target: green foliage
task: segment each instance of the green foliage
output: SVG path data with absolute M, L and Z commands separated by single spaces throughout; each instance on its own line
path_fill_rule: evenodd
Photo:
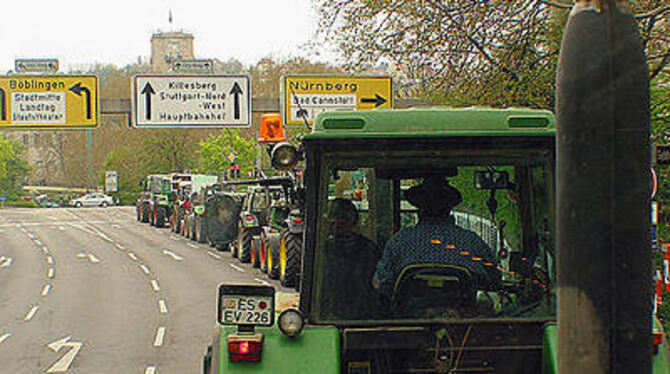
M 253 139 L 241 137 L 238 133 L 228 129 L 225 133 L 215 136 L 211 136 L 206 140 L 199 143 L 200 148 L 199 151 L 200 157 L 198 169 L 201 173 L 215 175 L 220 175 L 222 171 L 230 169 L 231 161 L 227 158 L 233 149 L 236 155 L 235 164 L 241 166 L 241 174 L 244 179 L 248 173 L 254 170 L 255 161 L 257 153 L 256 145 Z
M 3 195 L 10 200 L 15 200 L 20 196 L 21 184 L 27 179 L 30 169 L 28 164 L 23 155 L 24 149 L 18 142 L 8 135 L 0 134 L 0 195 Z

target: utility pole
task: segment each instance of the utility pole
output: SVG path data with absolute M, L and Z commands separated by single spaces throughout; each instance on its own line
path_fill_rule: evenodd
M 577 0 L 569 17 L 564 34 L 557 76 L 556 112 L 557 116 L 557 141 L 558 325 L 558 369 L 562 374 L 651 374 L 652 340 L 652 262 L 650 240 L 649 81 L 643 45 L 627 0 Z

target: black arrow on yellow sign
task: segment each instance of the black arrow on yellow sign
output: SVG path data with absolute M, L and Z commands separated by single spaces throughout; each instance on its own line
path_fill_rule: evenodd
M 5 92 L 4 90 L 0 88 L 0 120 L 5 121 L 6 119 L 6 115 L 5 96 Z
M 387 100 L 381 96 L 377 94 L 375 94 L 375 98 L 361 98 L 361 102 L 364 103 L 374 103 L 376 108 L 382 105 L 387 102 Z
M 86 87 L 81 86 L 81 82 L 78 82 L 73 86 L 68 89 L 80 97 L 82 92 L 86 93 L 85 94 L 86 100 L 86 117 L 87 119 L 91 119 L 91 97 L 90 90 Z

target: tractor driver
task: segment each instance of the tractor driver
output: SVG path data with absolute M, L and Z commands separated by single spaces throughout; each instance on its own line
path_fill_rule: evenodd
M 418 208 L 419 221 L 416 226 L 401 229 L 387 242 L 381 259 L 377 266 L 372 283 L 382 294 L 392 297 L 397 278 L 405 267 L 416 264 L 427 264 L 434 263 L 460 266 L 470 270 L 484 285 L 494 284 L 499 277 L 495 255 L 491 248 L 475 233 L 455 225 L 454 218 L 450 215 L 452 208 L 462 202 L 462 196 L 457 189 L 449 185 L 444 176 L 429 176 L 420 184 L 409 189 L 406 194 L 407 201 Z
M 371 286 L 369 281 L 373 275 L 375 267 L 380 257 L 380 251 L 377 245 L 371 240 L 355 231 L 359 218 L 356 208 L 352 202 L 343 198 L 337 198 L 329 202 L 329 213 L 330 234 L 325 244 L 324 281 L 324 290 L 328 290 L 328 294 L 324 296 L 324 309 L 338 317 L 351 318 L 363 318 L 370 312 L 376 309 L 377 294 Z

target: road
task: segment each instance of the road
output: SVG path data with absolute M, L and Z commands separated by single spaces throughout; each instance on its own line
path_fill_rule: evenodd
M 134 208 L 116 207 L 112 208 L 58 209 L 0 209 L 0 373 L 199 373 L 205 347 L 210 343 L 216 320 L 216 293 L 218 285 L 225 282 L 254 284 L 269 283 L 279 292 L 292 292 L 268 279 L 258 270 L 230 258 L 229 254 L 172 234 L 169 229 L 158 229 L 136 222 Z

